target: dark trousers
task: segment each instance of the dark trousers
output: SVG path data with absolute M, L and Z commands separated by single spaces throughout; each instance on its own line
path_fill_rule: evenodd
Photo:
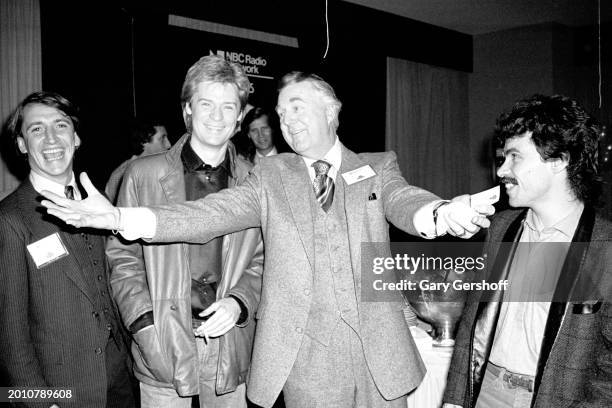
M 121 340 L 115 341 L 114 336 L 110 336 L 106 346 L 106 363 L 107 385 L 107 399 L 106 408 L 135 408 L 139 407 L 137 388 L 138 383 L 132 374 L 131 361 L 126 347 Z

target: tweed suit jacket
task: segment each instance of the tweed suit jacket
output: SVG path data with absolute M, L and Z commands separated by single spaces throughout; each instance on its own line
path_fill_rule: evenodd
M 106 408 L 107 380 L 104 350 L 111 334 L 105 323 L 112 322 L 117 328 L 120 323 L 108 291 L 107 276 L 95 276 L 94 266 L 102 262 L 106 272 L 103 237 L 93 231 L 78 231 L 57 221 L 41 209 L 39 195 L 27 178 L 15 191 L 0 203 L 0 365 L 2 386 L 48 387 L 69 388 L 75 393 L 71 400 L 56 402 L 63 407 Z M 69 254 L 38 269 L 25 246 L 58 232 Z M 101 300 L 96 279 L 104 285 L 108 303 Z M 25 403 L 24 406 L 49 407 L 54 401 Z M 83 242 L 84 232 L 88 233 L 89 250 Z M 125 341 L 119 329 L 116 335 Z M 92 252 L 91 262 L 87 251 Z
M 535 382 L 535 389 L 532 406 L 539 408 L 564 407 L 602 408 L 612 406 L 612 275 L 609 269 L 612 264 L 612 225 L 609 221 L 597 216 L 591 208 L 585 207 L 573 242 L 589 242 L 588 248 L 577 266 L 569 268 L 559 278 L 579 278 L 588 273 L 593 279 L 599 295 L 593 307 L 584 308 L 582 301 L 552 304 L 543 339 Z M 477 317 L 479 293 L 473 292 L 468 300 L 459 327 L 443 401 L 468 408 L 475 405 L 479 386 L 471 367 L 475 359 L 473 350 L 474 336 L 474 327 Z M 491 266 L 496 259 L 500 245 L 511 225 L 521 222 L 526 212 L 522 209 L 504 211 L 494 216 L 485 244 L 485 251 Z
M 250 400 L 265 407 L 271 406 L 283 387 L 295 360 L 303 338 L 311 304 L 311 290 L 314 267 L 314 227 L 310 201 L 315 199 L 307 169 L 302 157 L 294 154 L 280 154 L 263 160 L 254 169 L 243 185 L 214 194 L 198 201 L 153 208 L 157 219 L 156 234 L 152 241 L 170 242 L 175 240 L 202 242 L 244 228 L 261 226 L 264 238 L 265 254 L 262 294 L 257 316 L 259 320 L 255 340 L 251 371 L 247 389 Z M 425 370 L 403 316 L 400 294 L 397 302 L 361 302 L 361 242 L 389 242 L 388 221 L 409 233 L 418 234 L 413 225 L 413 217 L 416 210 L 438 198 L 425 190 L 409 185 L 401 175 L 394 152 L 356 154 L 342 146 L 342 163 L 338 175 L 369 165 L 376 173 L 374 177 L 346 186 L 344 194 L 350 256 L 346 261 L 352 265 L 360 322 L 360 332 L 366 361 L 377 387 L 385 398 L 394 399 L 408 393 L 421 382 Z M 369 200 L 373 192 L 377 199 Z

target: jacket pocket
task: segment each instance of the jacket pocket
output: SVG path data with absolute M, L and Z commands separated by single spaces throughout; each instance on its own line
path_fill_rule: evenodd
M 172 383 L 173 376 L 162 349 L 155 327 L 151 325 L 140 330 L 133 335 L 134 341 L 142 364 L 151 374 L 157 381 L 168 383 Z
M 595 302 L 575 303 L 572 305 L 572 314 L 580 314 L 585 315 L 594 314 L 598 312 L 602 305 L 602 301 Z

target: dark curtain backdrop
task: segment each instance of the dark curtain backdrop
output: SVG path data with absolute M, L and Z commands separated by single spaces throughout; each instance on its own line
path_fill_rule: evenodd
M 21 100 L 30 93 L 41 89 L 41 34 L 39 0 L 0 0 L 0 122 L 4 125 L 7 118 Z M 2 159 L 0 159 L 0 199 L 13 190 L 19 183 L 18 177 L 19 170 L 23 170 L 20 159 L 16 157 L 12 144 L 3 134 L 2 147 Z
M 387 99 L 386 150 L 394 150 L 397 154 L 400 167 L 405 178 L 412 184 L 429 190 L 444 198 L 451 198 L 456 195 L 468 193 L 470 173 L 466 162 L 469 158 L 468 115 L 468 73 L 413 62 L 401 59 L 387 58 Z

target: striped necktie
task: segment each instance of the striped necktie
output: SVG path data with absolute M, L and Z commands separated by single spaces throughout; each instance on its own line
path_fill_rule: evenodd
M 73 186 L 69 185 L 65 186 L 65 196 L 69 199 L 74 200 L 74 190 Z
M 329 169 L 331 168 L 331 164 L 321 160 L 313 162 L 312 166 L 315 171 L 315 177 L 313 182 L 313 186 L 316 198 L 325 212 L 329 210 L 333 200 L 334 186 L 334 182 L 332 178 L 328 176 Z

